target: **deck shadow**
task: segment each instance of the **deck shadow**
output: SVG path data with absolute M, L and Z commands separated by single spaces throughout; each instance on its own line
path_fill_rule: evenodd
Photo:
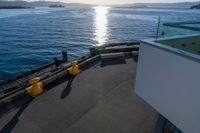
M 59 97 L 62 99 L 63 99 L 70 94 L 71 90 L 71 86 L 75 78 L 75 76 L 72 76 L 68 81 L 67 85 L 62 92 L 61 96 Z
M 117 58 L 115 59 L 101 59 L 101 61 L 100 66 L 103 67 L 111 65 L 117 65 L 122 64 L 126 64 L 126 60 L 122 58 Z
M 10 133 L 12 131 L 19 121 L 20 116 L 22 115 L 25 110 L 30 104 L 33 100 L 34 99 L 31 99 L 27 101 L 23 104 L 22 104 L 20 108 L 17 112 L 5 126 L 0 129 L 0 133 Z

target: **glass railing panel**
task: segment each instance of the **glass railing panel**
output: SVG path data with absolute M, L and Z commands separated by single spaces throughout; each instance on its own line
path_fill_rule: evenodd
M 179 50 L 185 51 L 196 55 L 200 55 L 200 21 L 171 21 L 163 19 L 160 18 L 158 25 L 156 41 L 158 43 L 169 46 L 175 48 Z
M 156 40 L 162 39 L 163 38 L 176 37 L 198 35 L 200 35 L 200 19 L 198 20 L 188 21 L 190 20 L 183 20 L 176 18 L 171 20 L 163 18 L 159 18 L 158 23 L 157 33 Z

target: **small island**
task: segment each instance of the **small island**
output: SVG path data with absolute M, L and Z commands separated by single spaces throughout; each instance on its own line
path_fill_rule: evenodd
M 0 6 L 0 9 L 28 9 L 33 7 L 18 6 Z
M 48 7 L 53 8 L 64 8 L 66 6 L 60 5 L 51 5 Z
M 194 5 L 190 8 L 193 9 L 200 9 L 200 4 L 196 5 Z

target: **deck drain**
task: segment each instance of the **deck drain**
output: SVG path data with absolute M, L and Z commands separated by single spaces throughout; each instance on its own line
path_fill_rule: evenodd
M 196 45 L 196 42 L 192 42 L 192 45 Z
M 186 44 L 182 44 L 183 47 L 186 47 Z

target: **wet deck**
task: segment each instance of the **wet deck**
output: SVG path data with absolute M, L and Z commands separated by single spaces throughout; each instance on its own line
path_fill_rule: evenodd
M 6 132 L 20 133 L 24 132 L 33 133 L 102 133 L 154 133 L 156 122 L 158 116 L 157 112 L 140 98 L 134 94 L 134 87 L 136 64 L 132 58 L 127 59 L 117 59 L 110 61 L 107 59 L 103 60 L 74 77 L 72 77 L 68 80 L 63 79 L 63 81 L 53 85 L 50 90 L 42 94 L 33 100 L 24 104 L 18 108 L 12 110 L 0 117 L 0 132 Z

